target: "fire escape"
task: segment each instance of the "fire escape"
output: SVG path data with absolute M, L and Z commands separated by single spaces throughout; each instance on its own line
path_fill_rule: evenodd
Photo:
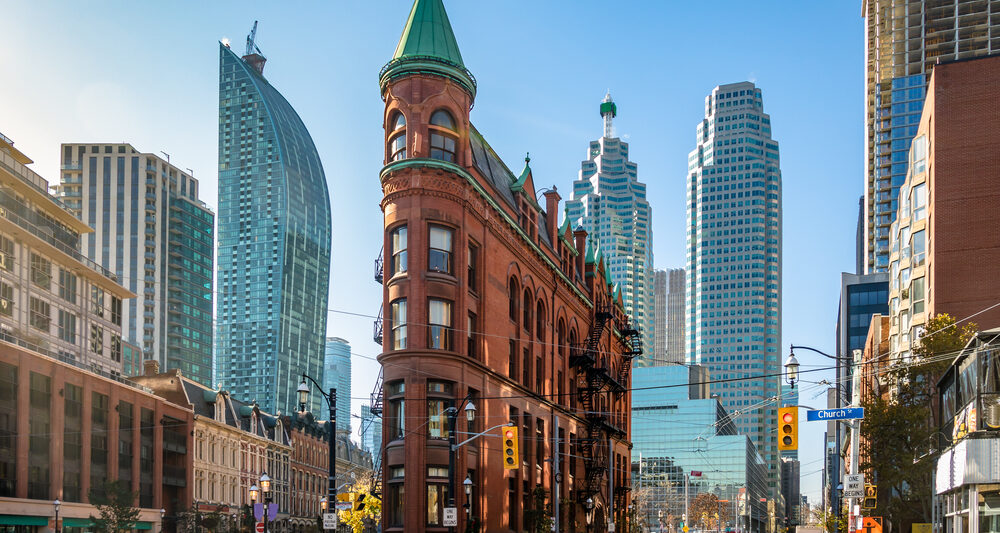
M 371 417 L 362 421 L 359 435 L 364 436 L 369 430 L 375 417 L 382 418 L 383 410 L 383 371 L 381 368 L 373 390 L 370 396 L 370 411 Z M 373 478 L 370 490 L 371 495 L 381 500 L 382 478 L 382 453 L 378 453 L 373 459 Z M 378 316 L 373 325 L 373 340 L 381 346 L 383 339 L 383 310 L 380 305 Z M 384 247 L 376 258 L 375 263 L 374 280 L 382 286 L 384 282 L 383 259 Z
M 625 438 L 624 420 L 618 419 L 609 412 L 613 399 L 619 399 L 628 391 L 631 361 L 642 353 L 641 338 L 638 331 L 626 319 L 623 323 L 615 324 L 612 304 L 599 304 L 595 310 L 594 320 L 584 343 L 574 346 L 570 361 L 571 366 L 577 368 L 577 389 L 581 412 L 587 421 L 586 432 L 582 437 L 578 449 L 583 459 L 585 476 L 583 488 L 578 496 L 581 501 L 600 492 L 607 479 L 610 453 L 609 438 Z M 601 341 L 607 328 L 621 343 L 621 366 L 616 372 L 611 365 L 613 359 L 610 353 L 601 358 Z

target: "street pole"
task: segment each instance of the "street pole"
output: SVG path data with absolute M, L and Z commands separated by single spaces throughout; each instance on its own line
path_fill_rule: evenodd
M 456 507 L 455 498 L 455 461 L 456 441 L 455 437 L 456 423 L 458 408 L 452 408 L 448 413 L 449 437 L 449 466 L 448 470 L 449 474 L 448 485 L 448 507 Z M 450 525 L 449 531 L 455 532 L 455 527 Z
M 336 399 L 337 393 L 336 388 L 331 388 L 327 399 L 328 401 L 330 426 L 329 457 L 329 473 L 327 503 L 327 509 L 331 512 L 336 513 L 336 494 L 337 490 L 336 477 Z
M 685 472 L 684 475 L 684 519 L 684 526 L 690 529 L 689 516 L 689 509 L 688 505 L 689 499 L 689 473 Z
M 560 515 L 561 483 L 560 456 L 561 444 L 559 440 L 559 416 L 555 414 L 554 419 L 553 442 L 553 462 L 554 494 L 552 498 L 554 511 L 554 532 L 559 533 L 560 529 Z
M 609 448 L 609 459 L 608 463 L 609 475 L 609 492 L 608 519 L 609 523 L 614 523 L 614 445 L 614 441 L 610 436 L 608 440 Z

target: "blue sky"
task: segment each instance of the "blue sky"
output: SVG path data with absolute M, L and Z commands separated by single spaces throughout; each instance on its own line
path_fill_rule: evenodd
M 618 105 L 617 134 L 627 140 L 652 204 L 655 264 L 659 269 L 684 265 L 685 174 L 696 126 L 704 111 L 704 97 L 718 84 L 749 80 L 760 86 L 780 149 L 783 182 L 783 358 L 791 342 L 833 352 L 840 271 L 853 271 L 858 197 L 863 194 L 863 21 L 859 2 L 599 2 L 590 0 L 477 2 L 453 0 L 445 2 L 465 61 L 480 83 L 472 120 L 511 167 L 518 169 L 529 150 L 537 187 L 555 185 L 567 195 L 590 141 L 602 134 L 598 105 L 608 88 Z M 195 170 L 206 203 L 217 208 L 218 41 L 227 36 L 240 51 L 251 24 L 259 19 L 258 43 L 269 60 L 264 73 L 298 111 L 318 146 L 330 186 L 333 209 L 333 260 L 328 334 L 350 339 L 354 351 L 353 414 L 372 390 L 380 347 L 371 341 L 371 315 L 377 314 L 382 290 L 372 279 L 373 263 L 381 245 L 378 172 L 382 165 L 381 109 L 376 75 L 393 51 L 412 3 L 406 0 L 271 3 L 257 2 L 20 2 L 5 5 L 4 46 L 0 47 L 0 130 L 36 162 L 33 168 L 52 182 L 57 182 L 60 142 L 129 142 L 142 152 L 168 152 L 176 166 Z M 804 494 L 819 502 L 823 424 L 803 424 L 800 439 Z M 819 407 L 824 400 L 819 388 L 805 382 L 799 402 Z M 797 355 L 804 367 L 828 365 L 826 360 L 804 351 Z M 807 380 L 832 379 L 832 370 L 805 375 Z

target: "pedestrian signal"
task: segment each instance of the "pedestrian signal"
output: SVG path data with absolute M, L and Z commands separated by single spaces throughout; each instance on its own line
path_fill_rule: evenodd
M 519 468 L 518 439 L 518 426 L 502 426 L 503 452 L 504 469 L 510 470 Z
M 791 407 L 783 407 L 778 410 L 778 449 L 782 451 L 789 450 L 797 450 L 797 406 Z

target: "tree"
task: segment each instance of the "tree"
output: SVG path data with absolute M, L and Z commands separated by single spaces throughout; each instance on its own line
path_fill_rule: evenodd
M 379 499 L 370 494 L 371 488 L 370 481 L 366 479 L 357 481 L 347 492 L 354 494 L 356 502 L 359 498 L 363 497 L 363 508 L 359 503 L 355 503 L 350 510 L 338 512 L 338 517 L 341 523 L 347 525 L 352 528 L 353 533 L 362 533 L 365 527 L 366 521 L 378 521 L 381 515 L 382 503 Z
M 93 524 L 93 530 L 105 533 L 119 533 L 131 531 L 135 526 L 138 520 L 140 511 L 135 505 L 139 493 L 131 491 L 128 485 L 120 481 L 105 481 L 100 489 L 96 488 L 91 489 L 89 495 L 90 502 L 96 507 L 99 513 L 100 517 L 89 516 Z
M 814 511 L 820 527 L 824 529 L 828 533 L 847 533 L 847 525 L 846 520 L 834 513 L 826 513 L 818 511 Z
M 878 485 L 878 497 L 874 514 L 885 518 L 887 531 L 906 531 L 913 522 L 931 522 L 932 489 L 934 461 L 925 455 L 942 422 L 935 419 L 936 384 L 955 356 L 977 332 L 977 327 L 973 322 L 959 327 L 950 315 L 940 314 L 928 319 L 925 328 L 926 334 L 920 338 L 909 362 L 892 361 L 884 376 L 879 376 L 874 394 L 863 402 L 866 417 L 861 425 L 862 441 L 866 443 L 860 466 L 861 471 L 873 476 Z
M 547 533 L 551 531 L 553 522 L 551 505 L 546 503 L 547 491 L 541 487 L 536 487 L 531 494 L 532 505 L 531 509 L 525 511 L 525 521 L 529 526 L 529 533 Z
M 689 519 L 692 525 L 697 525 L 704 529 L 715 530 L 719 528 L 720 523 L 724 523 L 730 519 L 730 505 L 720 501 L 717 495 L 710 493 L 701 493 L 696 496 L 690 506 Z

